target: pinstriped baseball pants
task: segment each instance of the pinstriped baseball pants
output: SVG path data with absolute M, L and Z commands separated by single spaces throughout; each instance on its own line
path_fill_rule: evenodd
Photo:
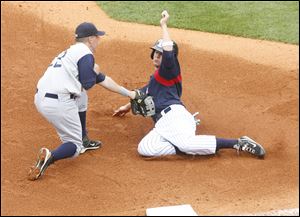
M 172 155 L 176 154 L 174 146 L 175 146 L 181 151 L 187 154 L 196 155 L 205 155 L 214 154 L 216 151 L 216 137 L 212 135 L 196 135 L 196 126 L 194 118 L 191 113 L 188 112 L 184 106 L 180 105 L 171 105 L 171 111 L 165 114 L 162 110 L 162 116 L 155 125 L 155 126 L 141 141 L 138 146 L 138 153 L 143 156 L 157 156 Z

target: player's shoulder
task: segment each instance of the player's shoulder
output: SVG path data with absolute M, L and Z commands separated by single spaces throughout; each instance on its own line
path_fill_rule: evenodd
M 92 54 L 91 50 L 88 48 L 88 46 L 83 43 L 76 43 L 72 45 L 71 44 L 70 50 L 72 50 L 74 52 L 84 53 L 88 54 Z
M 83 43 L 78 43 L 71 45 L 67 52 L 73 57 L 78 60 L 84 56 L 88 55 L 89 54 L 93 55 L 93 54 L 89 48 L 88 47 L 88 46 Z

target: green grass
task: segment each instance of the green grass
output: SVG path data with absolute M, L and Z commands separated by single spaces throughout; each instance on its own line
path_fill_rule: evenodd
M 175 28 L 197 30 L 207 32 L 218 33 L 244 37 L 251 38 L 277 41 L 295 44 L 299 44 L 299 1 L 274 1 L 268 2 L 260 1 L 235 2 L 229 1 L 225 2 L 221 1 L 210 2 L 206 1 L 154 1 L 141 1 L 137 2 L 127 1 L 97 1 L 100 6 L 111 18 L 122 21 L 148 24 L 153 25 L 159 25 L 160 15 L 163 10 L 167 9 L 170 15 L 168 26 Z

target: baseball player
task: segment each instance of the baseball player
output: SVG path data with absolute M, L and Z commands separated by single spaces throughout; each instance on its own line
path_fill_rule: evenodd
M 195 135 L 197 122 L 195 118 L 186 108 L 180 98 L 182 94 L 182 80 L 179 62 L 178 61 L 178 47 L 176 43 L 171 40 L 167 27 L 167 23 L 169 16 L 168 11 L 163 11 L 160 23 L 162 30 L 162 39 L 158 40 L 152 48 L 151 57 L 155 70 L 147 86 L 138 90 L 153 98 L 153 103 L 144 102 L 140 111 L 132 111 L 134 114 L 142 112 L 144 116 L 151 116 L 155 123 L 154 127 L 140 142 L 138 146 L 138 153 L 143 156 L 151 157 L 155 156 L 174 155 L 178 153 L 182 153 L 194 155 L 205 155 L 214 154 L 221 149 L 228 148 L 249 153 L 260 158 L 264 157 L 265 151 L 262 146 L 250 138 L 246 136 L 236 139 L 230 139 L 218 138 L 212 135 Z M 136 110 L 136 106 L 139 102 L 134 105 L 131 102 L 117 109 L 112 116 L 123 116 L 131 110 Z M 152 104 L 154 104 L 154 109 L 152 109 Z M 154 110 L 156 113 L 150 113 Z
M 75 33 L 75 39 L 76 43 L 66 50 L 60 53 L 51 63 L 44 74 L 38 82 L 34 101 L 37 109 L 55 128 L 62 142 L 62 144 L 55 150 L 51 151 L 46 148 L 41 148 L 39 152 L 37 162 L 29 171 L 29 180 L 35 180 L 42 176 L 48 166 L 57 161 L 65 158 L 76 157 L 87 150 L 100 148 L 101 141 L 93 141 L 88 139 L 86 129 L 86 114 L 88 97 L 86 91 L 98 84 L 109 90 L 131 98 L 135 98 L 135 92 L 120 86 L 109 77 L 100 72 L 99 67 L 95 62 L 93 54 L 100 41 L 100 37 L 106 33 L 102 31 L 98 31 L 94 24 L 85 22 L 77 26 Z

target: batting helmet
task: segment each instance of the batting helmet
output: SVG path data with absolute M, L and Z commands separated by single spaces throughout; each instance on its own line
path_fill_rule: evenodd
M 163 49 L 162 45 L 163 39 L 159 39 L 159 40 L 155 42 L 155 44 L 151 47 L 152 51 L 150 56 L 151 58 L 152 60 L 153 58 L 155 50 L 156 51 L 160 51 L 158 52 L 163 53 Z M 174 53 L 177 58 L 178 55 L 178 46 L 174 40 L 173 43 L 173 47 Z

